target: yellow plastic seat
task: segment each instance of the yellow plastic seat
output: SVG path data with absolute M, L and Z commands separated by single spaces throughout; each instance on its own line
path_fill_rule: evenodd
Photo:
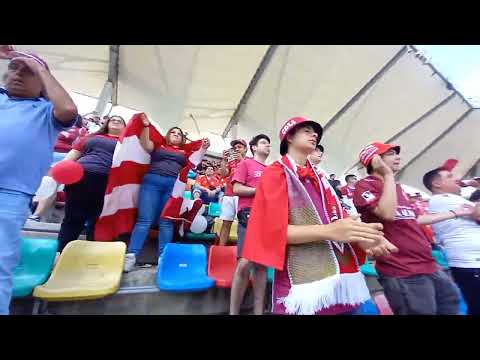
M 123 242 L 98 242 L 90 241 L 76 240 L 71 242 L 66 246 L 59 259 L 48 281 L 43 285 L 36 287 L 33 293 L 34 297 L 47 301 L 68 301 L 98 299 L 114 293 L 118 290 L 123 270 L 126 247 Z
M 234 220 L 231 227 L 228 242 L 231 242 L 236 243 L 237 241 L 237 235 L 238 221 Z M 217 234 L 217 236 L 220 236 L 221 227 L 222 227 L 223 220 L 217 218 L 216 217 L 214 221 L 213 232 Z

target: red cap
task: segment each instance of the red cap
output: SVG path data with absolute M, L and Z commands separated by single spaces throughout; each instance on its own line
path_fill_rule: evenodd
M 440 168 L 441 169 L 446 170 L 451 172 L 456 166 L 458 164 L 458 160 L 454 159 L 447 159 Z
M 231 141 L 230 145 L 233 147 L 235 144 L 239 143 L 245 146 L 246 148 L 247 146 L 247 144 L 245 140 L 241 139 L 238 139 Z
M 14 61 L 15 59 L 25 57 L 30 58 L 34 60 L 44 67 L 46 70 L 50 71 L 50 70 L 46 61 L 36 54 L 32 52 L 29 52 L 15 51 L 15 57 L 10 61 Z
M 318 134 L 317 143 L 318 146 L 322 136 L 323 130 L 322 126 L 318 123 L 314 121 L 307 118 L 301 117 L 295 117 L 288 120 L 282 127 L 280 131 L 279 136 L 281 144 L 280 147 L 280 152 L 283 156 L 287 151 L 287 147 L 284 142 L 287 136 L 293 129 L 301 124 L 308 123 L 314 128 L 314 131 Z
M 360 153 L 359 157 L 362 164 L 366 167 L 368 166 L 375 155 L 381 155 L 385 153 L 391 149 L 396 149 L 398 154 L 400 151 L 400 146 L 391 144 L 386 144 L 378 142 L 373 142 L 365 147 Z

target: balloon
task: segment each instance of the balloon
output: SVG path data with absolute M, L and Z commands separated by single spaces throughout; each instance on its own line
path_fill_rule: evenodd
M 41 184 L 36 193 L 36 196 L 40 198 L 47 198 L 56 193 L 58 185 L 52 177 L 48 176 L 43 176 Z
M 83 167 L 78 163 L 74 161 L 70 160 L 65 160 L 58 163 L 51 168 L 51 175 L 56 182 L 61 184 L 65 184 L 67 185 L 75 183 L 81 180 L 83 176 L 84 172 Z
M 193 233 L 198 233 L 196 234 L 202 233 L 206 230 L 207 226 L 207 219 L 203 216 L 196 216 L 191 225 L 190 230 Z

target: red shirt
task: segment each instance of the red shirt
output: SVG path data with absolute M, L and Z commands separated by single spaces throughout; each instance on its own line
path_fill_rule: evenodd
M 239 163 L 235 171 L 235 174 L 232 179 L 232 184 L 236 182 L 252 188 L 256 188 L 259 181 L 263 172 L 266 167 L 266 165 L 259 162 L 252 158 L 249 158 Z M 243 197 L 239 196 L 238 211 L 252 206 L 254 198 L 254 196 L 250 197 Z
M 349 199 L 353 199 L 353 195 L 355 190 L 355 188 L 351 188 L 347 185 L 340 188 L 340 191 L 342 195 L 347 197 Z
M 232 179 L 235 173 L 235 171 L 238 165 L 241 161 L 236 160 L 231 162 L 227 163 L 227 168 L 229 172 L 229 174 L 225 179 L 226 190 L 225 191 L 225 196 L 234 196 L 233 191 Z
M 214 175 L 212 175 L 209 180 L 206 175 L 204 175 L 199 177 L 196 181 L 198 185 L 208 189 L 213 190 L 222 185 L 219 179 Z
M 68 153 L 72 149 L 72 145 L 74 141 L 78 138 L 86 136 L 88 132 L 86 128 L 73 127 L 67 131 L 62 131 L 58 136 L 54 149 L 55 152 Z
M 400 250 L 398 253 L 394 253 L 388 256 L 376 258 L 376 268 L 378 272 L 386 276 L 399 277 L 405 277 L 422 274 L 431 274 L 437 270 L 437 266 L 432 256 L 432 250 L 429 241 L 422 230 L 416 219 L 418 215 L 416 211 L 411 205 L 407 196 L 399 184 L 396 185 L 397 193 L 397 207 L 395 221 L 386 221 L 378 217 L 374 214 L 373 210 L 377 205 L 383 192 L 383 182 L 375 176 L 369 176 L 357 182 L 353 201 L 364 222 L 369 223 L 379 222 L 383 224 L 385 237 Z

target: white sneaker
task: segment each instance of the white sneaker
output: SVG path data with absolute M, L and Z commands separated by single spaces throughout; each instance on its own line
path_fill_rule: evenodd
M 127 253 L 125 256 L 124 268 L 124 272 L 130 272 L 135 266 L 136 262 L 136 258 L 135 254 L 131 253 Z

